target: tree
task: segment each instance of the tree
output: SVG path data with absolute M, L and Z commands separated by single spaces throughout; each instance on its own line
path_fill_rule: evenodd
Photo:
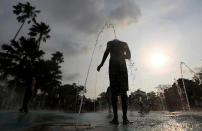
M 50 38 L 49 31 L 50 33 L 50 29 L 48 25 L 47 25 L 43 22 L 39 23 L 35 22 L 31 28 L 28 30 L 30 30 L 29 35 L 32 37 L 37 37 L 38 34 L 37 45 L 39 49 L 41 40 L 43 40 L 43 42 L 45 42 L 47 41 L 45 40 Z
M 37 83 L 38 88 L 40 88 L 44 94 L 47 93 L 51 96 L 53 95 L 54 88 L 59 88 L 61 85 L 62 73 L 60 69 L 62 69 L 61 68 L 60 64 L 64 61 L 63 54 L 60 52 L 55 52 L 57 53 L 53 53 L 51 59 L 49 60 L 41 60 L 37 63 L 36 64 L 36 77 L 38 78 Z
M 187 93 L 187 98 L 188 96 L 189 103 L 191 107 L 196 107 L 197 105 L 197 103 L 201 102 L 202 93 L 202 89 L 201 85 L 198 85 L 198 83 L 193 81 L 193 80 L 184 79 L 185 88 Z M 185 96 L 186 98 L 184 89 L 182 79 L 178 79 L 178 83 L 180 88 L 181 88 L 182 92 L 182 95 L 184 98 Z
M 27 4 L 19 3 L 16 5 L 12 7 L 14 8 L 13 12 L 17 17 L 18 22 L 22 24 L 21 25 L 14 37 L 13 40 L 15 40 L 20 31 L 27 20 L 27 22 L 28 24 L 32 22 L 30 21 L 36 22 L 36 21 L 35 17 L 36 18 L 38 13 L 40 13 L 40 11 L 35 9 L 35 7 L 31 6 L 29 2 L 25 3 Z
M 163 93 L 164 91 L 165 90 L 171 87 L 171 85 L 159 85 L 155 88 L 157 89 L 157 93 Z
M 39 50 L 37 49 L 36 40 L 35 38 L 28 38 L 22 37 L 17 41 L 12 40 L 10 44 L 3 44 L 2 47 L 3 52 L 0 52 L 0 62 L 1 60 L 0 67 L 0 71 L 2 78 L 8 78 L 11 80 L 15 80 L 9 82 L 12 83 L 15 81 L 21 84 L 24 80 L 28 79 L 34 75 L 35 69 L 35 65 L 42 57 L 44 53 L 42 50 Z
M 61 85 L 62 75 L 61 68 L 60 64 L 64 61 L 63 54 L 58 51 L 52 54 L 52 57 L 49 59 L 44 59 L 45 52 L 40 49 L 39 45 L 41 41 L 46 42 L 46 39 L 50 38 L 49 31 L 50 33 L 50 29 L 48 25 L 42 22 L 40 24 L 35 20 L 36 14 L 40 12 L 37 10 L 27 2 L 26 4 L 19 3 L 17 6 L 13 6 L 14 12 L 17 16 L 17 20 L 23 25 L 26 20 L 29 24 L 33 20 L 33 24 L 27 37 L 21 36 L 19 40 L 15 40 L 16 36 L 9 44 L 2 44 L 2 50 L 0 53 L 0 77 L 8 82 L 9 87 L 15 88 L 16 90 L 21 92 L 26 88 L 30 87 L 33 77 L 35 77 L 37 82 L 35 89 L 41 89 L 43 92 L 43 94 L 47 94 L 49 98 L 55 95 L 56 91 Z M 19 29 L 16 35 L 19 33 Z
M 61 85 L 58 89 L 59 96 L 60 106 L 64 108 L 63 109 L 73 110 L 77 111 L 78 104 L 80 104 L 77 102 L 80 102 L 81 96 L 80 94 L 84 87 L 85 86 L 77 85 L 74 83 L 72 85 L 68 84 L 66 84 L 62 86 Z
M 101 92 L 99 95 L 98 99 L 97 99 L 99 106 L 99 108 L 100 110 L 107 109 L 107 104 L 108 106 L 106 96 L 106 92 Z
M 140 108 L 139 103 L 142 102 L 144 103 L 146 101 L 147 97 L 146 92 L 143 91 L 139 89 L 137 90 L 133 92 L 132 91 L 130 95 L 129 96 L 129 100 L 128 98 L 129 103 L 129 107 L 131 108 L 132 111 L 134 108 L 136 109 Z

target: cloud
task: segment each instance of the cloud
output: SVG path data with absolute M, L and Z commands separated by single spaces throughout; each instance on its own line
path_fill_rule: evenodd
M 89 47 L 87 45 L 81 46 L 81 44 L 71 41 L 67 40 L 67 41 L 63 43 L 63 46 L 65 50 L 63 51 L 65 55 L 70 56 L 76 56 L 80 55 L 87 54 L 89 50 Z
M 124 0 L 119 0 L 119 5 L 109 12 L 109 16 L 112 20 L 113 21 L 117 23 L 118 24 L 127 24 L 135 22 L 137 22 L 140 16 L 141 16 L 141 12 L 139 7 L 138 6 L 135 2 L 134 0 L 130 0 L 122 1 Z
M 44 1 L 40 1 L 38 6 L 39 6 L 44 10 L 42 11 L 46 10 L 47 15 L 49 15 L 51 19 L 52 19 L 58 23 L 59 23 L 74 29 L 81 33 L 87 33 L 89 34 L 97 32 L 100 27 L 107 21 L 109 21 L 116 24 L 121 24 L 126 23 L 130 21 L 130 23 L 137 22 L 138 18 L 141 16 L 141 12 L 139 7 L 138 6 L 134 1 L 135 0 L 102 0 L 98 1 L 94 0 L 60 0 L 59 2 L 54 0 L 49 0 L 47 5 Z
M 2 16 L 4 14 L 4 10 L 2 9 L 0 9 L 0 16 Z
M 90 48 L 88 45 L 89 44 L 76 43 L 78 42 L 69 39 L 67 41 L 66 39 L 63 43 L 62 41 L 62 44 L 58 46 L 61 46 L 59 47 L 60 49 L 64 54 L 64 55 L 69 57 L 74 56 L 78 56 L 87 54 L 89 52 Z
M 74 73 L 72 74 L 64 75 L 63 78 L 64 81 L 74 81 L 81 77 L 82 76 L 78 73 Z

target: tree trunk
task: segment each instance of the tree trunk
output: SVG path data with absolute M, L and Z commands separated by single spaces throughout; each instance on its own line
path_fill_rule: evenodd
M 40 48 L 40 44 L 42 37 L 42 35 L 40 33 L 38 40 L 37 39 L 37 44 L 38 50 Z
M 14 40 L 15 40 L 20 31 L 25 23 L 25 21 L 24 21 L 18 30 L 13 39 Z

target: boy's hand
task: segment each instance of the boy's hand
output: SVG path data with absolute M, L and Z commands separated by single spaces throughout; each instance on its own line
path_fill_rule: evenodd
M 97 68 L 98 73 L 99 72 L 101 67 L 102 67 L 101 63 Z

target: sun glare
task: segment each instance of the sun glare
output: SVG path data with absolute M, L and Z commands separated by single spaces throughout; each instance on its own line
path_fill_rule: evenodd
M 166 61 L 166 57 L 162 54 L 153 54 L 151 57 L 151 62 L 154 67 L 163 67 L 161 66 L 165 65 Z

